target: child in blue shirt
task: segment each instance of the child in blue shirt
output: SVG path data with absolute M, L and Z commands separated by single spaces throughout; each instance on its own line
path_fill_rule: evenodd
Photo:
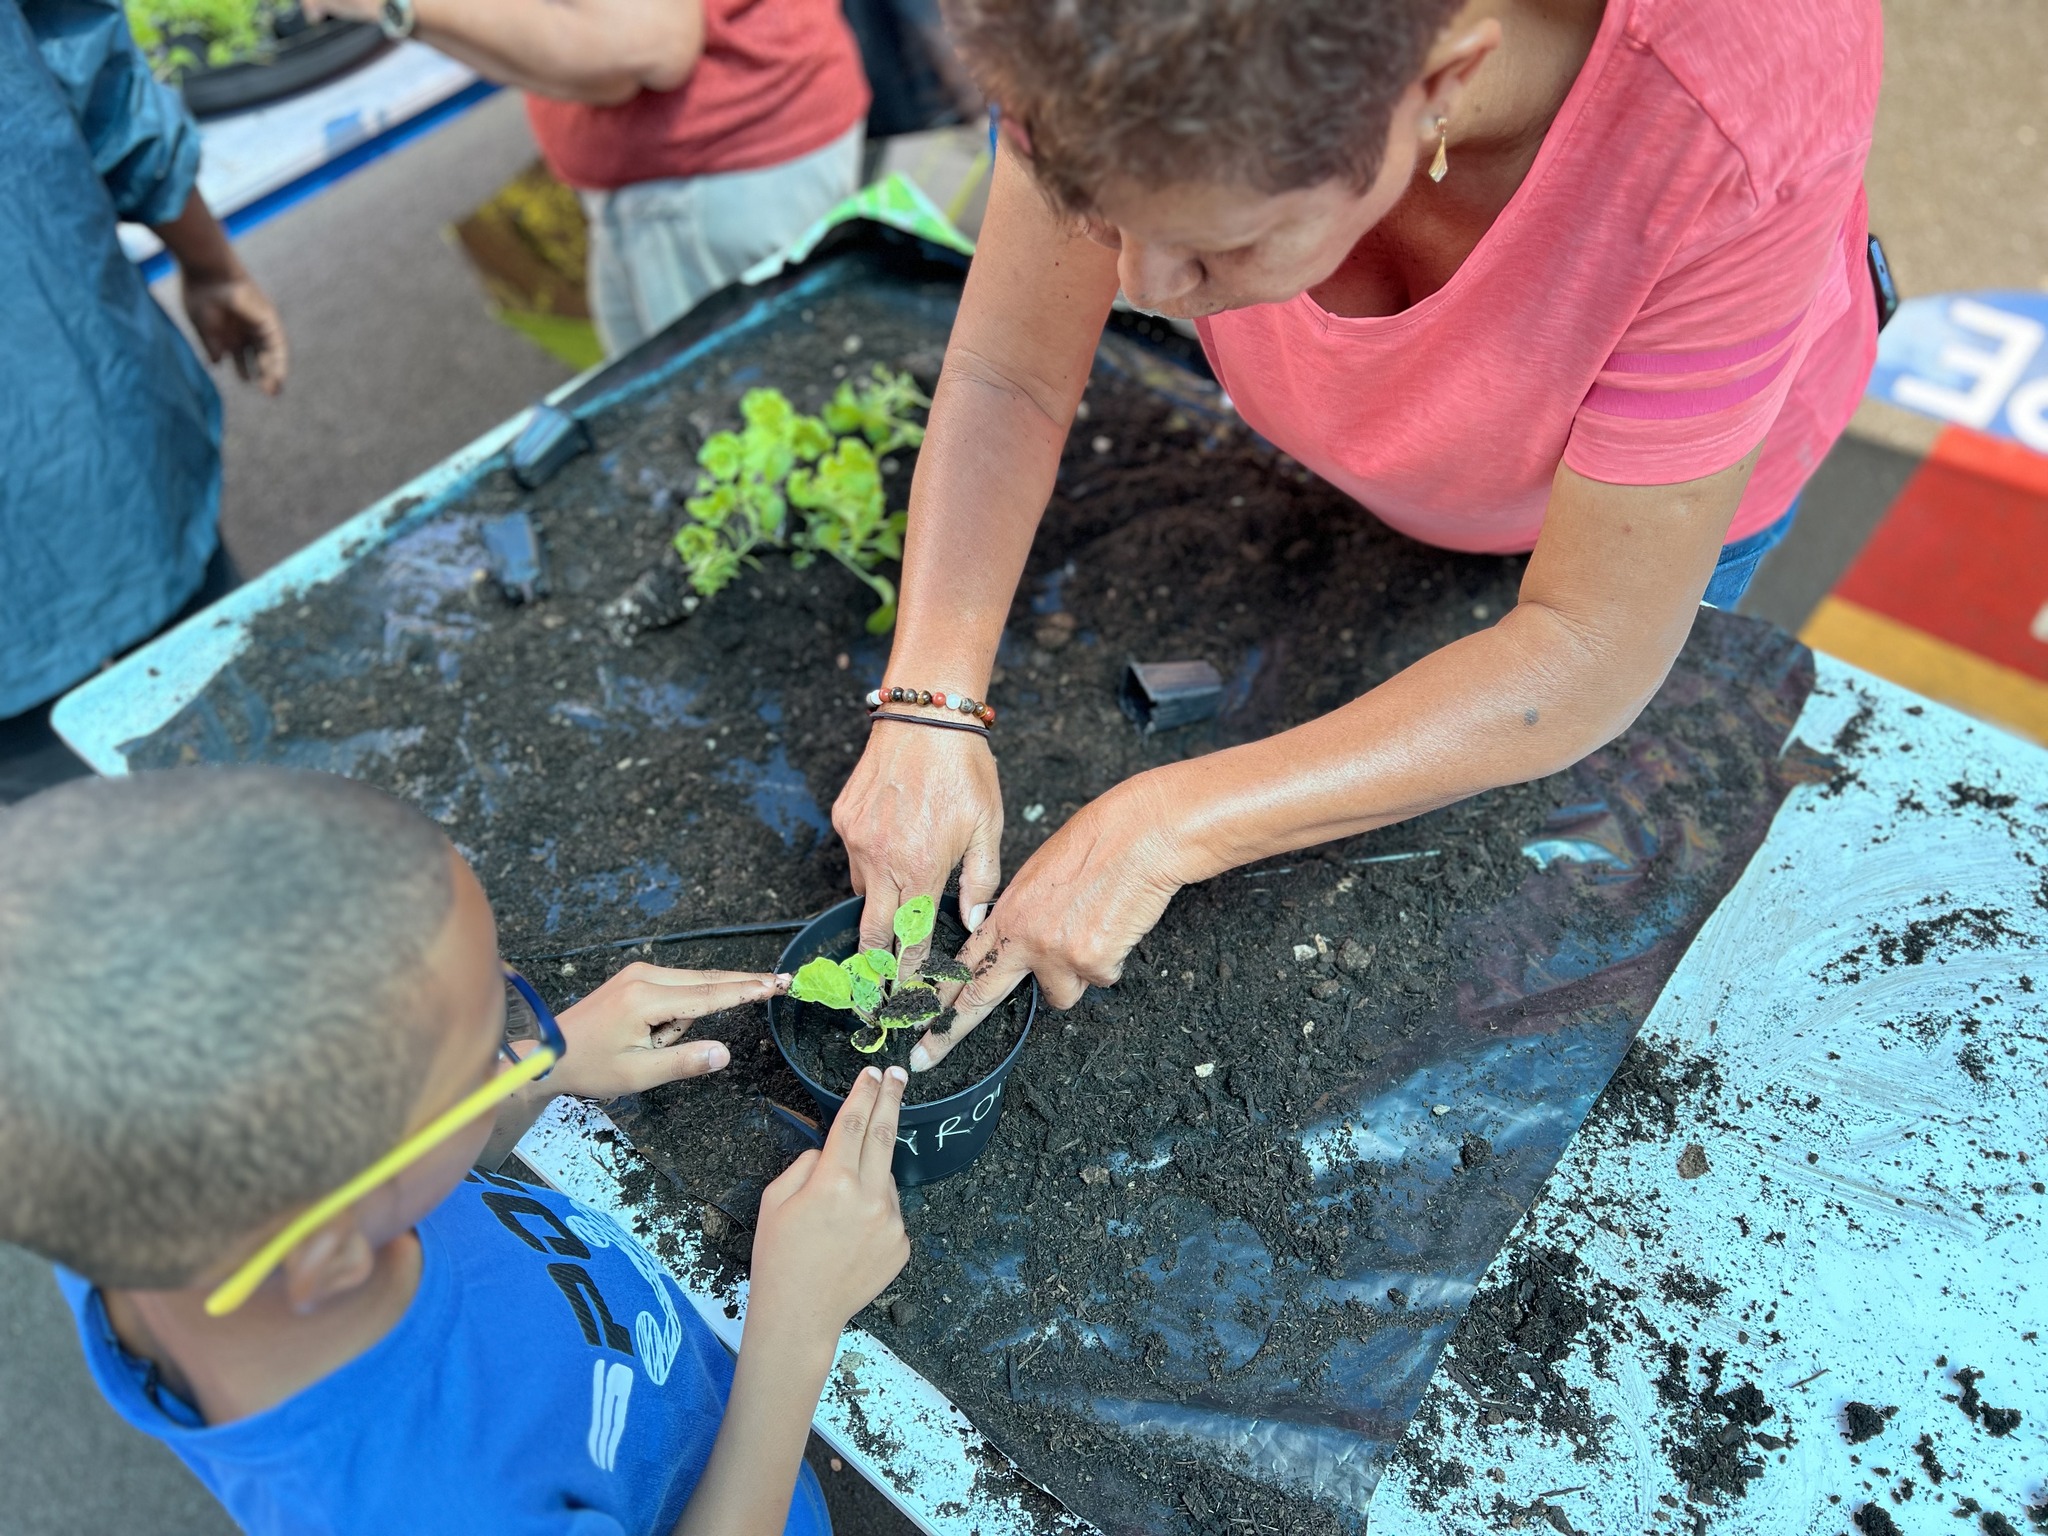
M 754 1246 L 748 1322 L 736 1365 L 702 1325 L 672 1279 L 617 1222 L 564 1196 L 472 1168 L 488 1144 L 505 1144 L 558 1092 L 604 1098 L 723 1067 L 724 1046 L 681 1038 L 697 1017 L 774 994 L 787 978 L 629 967 L 555 1020 L 500 967 L 489 903 L 467 865 L 429 820 L 364 786 L 320 775 L 237 767 L 68 784 L 0 814 L 0 1217 L 0 1235 L 55 1260 L 97 1384 L 125 1419 L 170 1445 L 248 1532 L 514 1536 L 822 1536 L 830 1529 L 816 1481 L 800 1469 L 810 1421 L 844 1323 L 897 1273 L 909 1254 L 889 1167 L 904 1079 L 870 1072 L 854 1089 L 821 1153 L 807 1153 L 764 1192 Z

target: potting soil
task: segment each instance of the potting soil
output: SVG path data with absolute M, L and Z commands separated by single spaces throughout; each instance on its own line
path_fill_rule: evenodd
M 977 1165 L 904 1201 L 915 1257 L 891 1290 L 858 1320 L 951 1396 L 1030 1477 L 1109 1531 L 1353 1531 L 1479 1278 L 1614 1070 L 1687 941 L 1755 849 L 1786 787 L 1773 765 L 1811 680 L 1810 656 L 1783 634 L 1709 610 L 1660 694 L 1629 734 L 1567 772 L 1184 890 L 1111 988 L 1041 1022 L 1011 1081 L 1004 1121 Z M 330 583 L 258 621 L 251 646 L 166 728 L 126 749 L 134 767 L 253 758 L 345 771 L 392 789 L 435 814 L 480 872 L 515 960 L 624 934 L 807 914 L 846 894 L 846 861 L 825 814 L 866 738 L 860 693 L 881 681 L 887 644 L 864 635 L 868 590 L 829 562 L 800 573 L 773 553 L 685 624 L 622 648 L 605 638 L 597 610 L 666 550 L 703 436 L 732 424 L 744 389 L 770 383 L 814 409 L 842 375 L 878 359 L 933 381 L 958 287 L 855 269 L 790 290 L 657 388 L 592 420 L 599 448 L 535 494 L 493 471 Z M 1205 380 L 1143 346 L 1106 340 L 990 684 L 1011 871 L 1084 802 L 1145 767 L 1271 733 L 1333 708 L 1513 606 L 1522 562 L 1433 551 L 1397 536 L 1236 425 Z M 662 1177 L 696 1200 L 721 1264 L 744 1266 L 757 1193 L 803 1139 L 769 1104 L 811 1109 L 752 1008 L 698 1026 L 733 1047 L 729 1069 L 615 1105 L 614 1119 Z M 1125 660 L 1208 659 L 1230 682 L 1219 720 L 1146 738 L 1118 713 L 1114 686 Z M 481 575 L 480 522 L 518 507 L 535 518 L 553 565 L 554 596 L 514 607 Z M 629 960 L 767 968 L 780 945 L 771 937 L 528 964 L 542 988 L 566 1002 Z M 900 455 L 887 484 L 900 506 L 912 464 Z

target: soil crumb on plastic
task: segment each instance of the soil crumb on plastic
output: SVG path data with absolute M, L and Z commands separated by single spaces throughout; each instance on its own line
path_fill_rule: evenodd
M 1844 1405 L 1844 1439 L 1851 1444 L 1859 1444 L 1874 1438 L 1883 1431 L 1890 1417 L 1898 1410 L 1894 1407 L 1881 1409 L 1852 1399 Z
M 1962 1388 L 1961 1394 L 1948 1394 L 1948 1398 L 1967 1416 L 1980 1423 L 1987 1433 L 1995 1437 L 2004 1437 L 2014 1432 L 2023 1420 L 2019 1409 L 2001 1409 L 1986 1403 L 1980 1394 L 1977 1385 L 1983 1378 L 1984 1372 L 1971 1368 L 1959 1368 L 1952 1377 Z
M 1875 1503 L 1866 1503 L 1857 1509 L 1852 1517 L 1853 1524 L 1866 1536 L 1903 1536 L 1900 1527 L 1886 1509 Z

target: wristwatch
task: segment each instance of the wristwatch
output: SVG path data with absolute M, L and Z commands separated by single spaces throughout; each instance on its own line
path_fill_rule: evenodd
M 393 41 L 405 39 L 413 33 L 416 22 L 414 0 L 382 0 L 378 23 L 385 36 Z

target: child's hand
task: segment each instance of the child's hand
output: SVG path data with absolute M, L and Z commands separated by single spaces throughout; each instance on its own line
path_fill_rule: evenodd
M 876 1296 L 905 1265 L 910 1251 L 891 1168 L 906 1074 L 895 1066 L 884 1075 L 871 1066 L 855 1081 L 821 1151 L 807 1151 L 764 1191 L 753 1245 L 749 1318 L 761 1318 L 767 1328 L 795 1331 L 814 1341 L 834 1342 L 849 1319 Z
M 687 1042 L 683 1039 L 694 1020 L 746 1003 L 762 1001 L 787 989 L 789 977 L 746 973 L 673 970 L 638 962 L 629 965 L 558 1017 L 568 1051 L 542 1086 L 553 1092 L 605 1099 L 720 1070 L 731 1061 L 726 1045 L 716 1041 Z

